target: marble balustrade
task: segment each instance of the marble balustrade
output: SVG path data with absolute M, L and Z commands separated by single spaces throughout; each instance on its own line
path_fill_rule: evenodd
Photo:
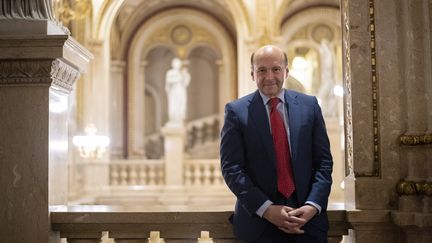
M 109 163 L 110 185 L 114 186 L 143 185 L 160 185 L 164 184 L 164 160 L 126 160 L 124 161 L 117 161 Z
M 86 184 L 85 175 L 90 174 L 85 171 L 90 170 L 95 166 L 109 168 L 109 186 L 132 186 L 136 185 L 147 186 L 163 186 L 165 183 L 164 164 L 164 160 L 116 160 L 108 163 L 91 161 L 77 164 L 78 170 L 77 178 L 79 179 L 76 183 L 83 186 Z M 224 184 L 220 168 L 220 161 L 216 159 L 203 159 L 199 160 L 185 160 L 183 165 L 184 169 L 184 185 L 197 187 L 202 186 L 223 186 Z

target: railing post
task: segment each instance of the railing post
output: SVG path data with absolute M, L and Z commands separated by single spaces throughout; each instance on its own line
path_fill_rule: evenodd
M 149 243 L 164 243 L 164 239 L 160 238 L 160 232 L 158 231 L 151 231 L 150 234 Z
M 200 238 L 198 238 L 198 243 L 213 243 L 213 241 L 211 237 L 210 239 L 210 235 L 209 231 L 201 231 L 200 236 Z

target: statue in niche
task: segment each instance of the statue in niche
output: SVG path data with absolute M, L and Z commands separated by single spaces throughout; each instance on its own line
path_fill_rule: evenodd
M 190 75 L 187 69 L 183 66 L 183 62 L 178 58 L 174 57 L 172 61 L 172 67 L 166 74 L 166 82 L 165 87 L 167 95 L 168 101 L 168 107 L 169 123 L 174 124 L 180 124 L 184 121 L 186 113 L 187 95 L 186 89 L 190 82 Z
M 333 92 L 334 84 L 335 86 L 334 69 L 334 58 L 333 53 L 330 47 L 329 41 L 325 38 L 321 40 L 319 51 L 320 55 L 321 77 L 321 84 L 317 95 L 321 102 L 321 106 L 323 109 L 323 115 L 326 117 L 333 117 L 337 116 L 337 102 L 336 97 Z

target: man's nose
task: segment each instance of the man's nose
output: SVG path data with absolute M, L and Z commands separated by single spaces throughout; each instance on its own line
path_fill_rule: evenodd
M 270 80 L 274 78 L 274 75 L 272 71 L 267 71 L 269 72 L 266 72 L 265 78 L 268 80 Z

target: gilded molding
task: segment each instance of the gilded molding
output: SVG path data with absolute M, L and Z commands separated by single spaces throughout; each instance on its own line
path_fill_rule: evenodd
M 421 182 L 405 181 L 401 181 L 397 184 L 396 189 L 397 193 L 401 196 L 404 195 L 431 196 L 432 196 L 432 182 Z
M 74 68 L 71 66 L 58 59 L 57 59 L 52 62 L 51 73 L 50 72 L 53 82 L 52 84 L 65 90 L 69 92 L 72 91 L 74 82 L 79 78 L 80 74 L 79 70 Z
M 420 135 L 401 135 L 400 138 L 400 143 L 403 145 L 415 146 L 422 145 L 427 145 L 432 144 L 432 134 L 424 134 Z
M 74 0 L 71 4 L 69 1 L 65 0 L 60 0 L 55 2 L 54 7 L 57 19 L 63 23 L 63 24 L 67 25 L 73 20 L 85 19 L 86 18 L 90 16 L 92 11 L 93 11 L 92 1 L 90 0 Z
M 2 60 L 0 63 L 0 85 L 9 85 L 32 84 L 43 84 L 50 85 L 52 80 L 51 79 L 51 68 L 52 60 L 48 59 L 41 59 L 39 60 Z
M 379 88 L 376 68 L 377 64 L 376 51 L 376 45 L 375 22 L 375 11 L 374 0 L 369 0 L 369 25 L 370 37 L 371 59 L 371 73 L 372 91 L 373 125 L 373 144 L 374 152 L 373 150 L 374 158 L 373 165 L 374 171 L 366 175 L 361 176 L 373 176 L 378 177 L 381 173 L 380 168 L 381 164 L 380 157 L 380 147 L 379 124 L 379 120 L 378 116 L 379 112 L 379 101 L 378 103 Z
M 167 25 L 161 28 L 154 32 L 146 43 L 147 46 L 155 46 L 160 44 L 164 44 L 175 48 L 177 54 L 180 58 L 185 59 L 190 51 L 199 44 L 205 44 L 216 50 L 217 50 L 218 44 L 214 35 L 204 28 L 190 23 L 172 23 L 174 24 Z M 174 31 L 179 28 L 183 28 L 183 31 Z

